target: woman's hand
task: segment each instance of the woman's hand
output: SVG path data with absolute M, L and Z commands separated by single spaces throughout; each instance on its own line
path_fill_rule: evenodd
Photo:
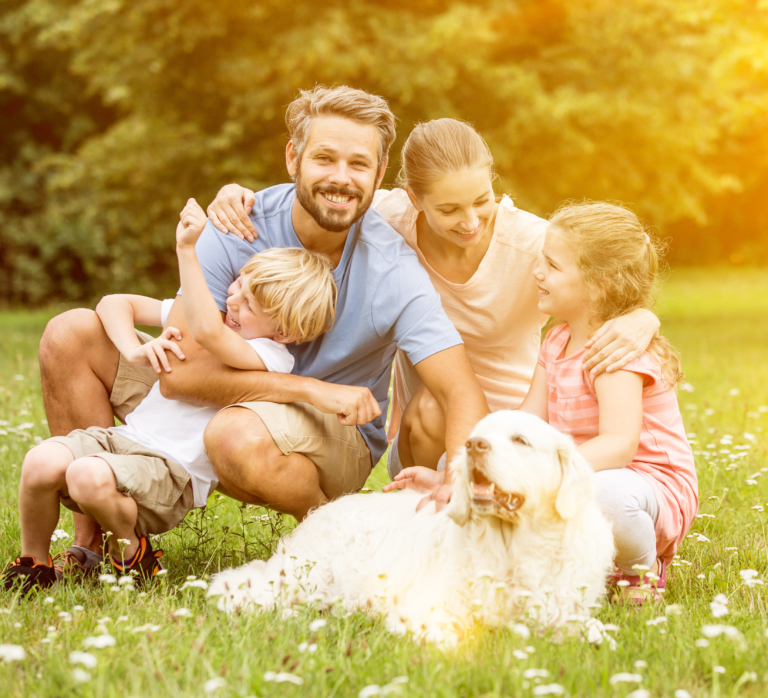
M 396 475 L 394 481 L 387 485 L 383 490 L 386 492 L 402 489 L 408 489 L 425 494 L 430 493 L 436 490 L 444 484 L 445 471 L 437 471 L 430 468 L 419 466 L 415 466 L 404 469 Z
M 180 220 L 177 226 L 176 233 L 176 242 L 178 248 L 193 248 L 200 236 L 206 224 L 206 217 L 205 213 L 194 198 L 190 198 L 180 214 Z
M 605 371 L 611 373 L 619 370 L 631 361 L 638 357 L 646 350 L 657 333 L 661 322 L 650 310 L 639 309 L 609 321 L 604 324 L 585 346 L 586 350 L 583 361 L 583 370 L 591 372 L 594 377 Z
M 254 192 L 237 184 L 231 184 L 223 186 L 207 210 L 208 216 L 215 227 L 224 234 L 230 232 L 241 239 L 246 239 L 251 242 L 258 237 L 258 233 L 249 216 L 255 202 Z
M 134 349 L 125 356 L 129 363 L 138 367 L 152 367 L 157 373 L 161 373 L 161 364 L 167 373 L 172 370 L 168 362 L 165 351 L 172 351 L 180 360 L 184 360 L 185 357 L 179 345 L 171 339 L 181 340 L 181 333 L 175 327 L 166 327 L 159 337 Z

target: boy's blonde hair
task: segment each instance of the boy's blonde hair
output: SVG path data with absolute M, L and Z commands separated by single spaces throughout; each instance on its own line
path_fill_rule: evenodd
M 632 211 L 622 206 L 604 202 L 583 201 L 578 203 L 567 202 L 559 207 L 549 220 L 549 225 L 561 231 L 566 242 L 575 253 L 585 282 L 591 293 L 593 304 L 593 323 L 598 325 L 637 309 L 652 307 L 655 288 L 663 253 L 663 245 L 651 235 L 647 228 Z M 660 362 L 666 383 L 673 387 L 683 379 L 679 357 L 666 338 L 658 336 L 652 340 L 649 349 Z
M 378 167 L 382 167 L 388 156 L 389 150 L 396 137 L 395 118 L 384 98 L 361 90 L 345 86 L 327 88 L 321 84 L 310 90 L 301 90 L 298 97 L 289 105 L 286 114 L 286 124 L 295 150 L 300 160 L 305 148 L 310 126 L 314 118 L 321 116 L 333 116 L 342 117 L 361 124 L 375 125 L 379 132 Z
M 242 269 L 243 281 L 252 295 L 276 324 L 278 332 L 293 339 L 297 344 L 314 340 L 334 325 L 337 289 L 333 274 L 333 264 L 328 256 L 301 248 L 272 248 L 252 256 Z
M 441 179 L 447 174 L 478 167 L 488 167 L 490 179 L 495 177 L 493 166 L 493 157 L 485 141 L 469 123 L 450 118 L 440 118 L 416 125 L 403 146 L 401 153 L 401 168 L 397 180 L 398 186 L 408 186 L 416 197 L 420 197 L 430 192 L 435 182 Z

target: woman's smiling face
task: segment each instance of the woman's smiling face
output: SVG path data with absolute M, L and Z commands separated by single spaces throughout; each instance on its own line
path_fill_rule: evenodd
M 446 174 L 434 183 L 429 192 L 418 198 L 409 191 L 409 196 L 416 209 L 423 213 L 429 226 L 440 238 L 463 248 L 473 247 L 479 243 L 491 226 L 496 205 L 489 169 L 485 167 L 476 167 Z

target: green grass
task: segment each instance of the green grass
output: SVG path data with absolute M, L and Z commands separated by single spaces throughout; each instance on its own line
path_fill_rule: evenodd
M 22 603 L 0 593 L 0 643 L 20 645 L 26 650 L 26 660 L 0 665 L 0 684 L 5 695 L 44 696 L 205 696 L 205 682 L 220 676 L 227 682 L 214 696 L 355 696 L 369 684 L 385 685 L 399 675 L 408 677 L 403 696 L 533 696 L 536 684 L 558 683 L 572 696 L 628 696 L 641 687 L 654 697 L 671 696 L 680 688 L 695 696 L 763 696 L 768 694 L 767 586 L 745 587 L 738 572 L 753 568 L 768 585 L 765 512 L 752 507 L 768 507 L 768 412 L 758 408 L 768 405 L 768 273 L 764 270 L 706 270 L 673 271 L 664 289 L 662 311 L 664 331 L 682 353 L 684 369 L 695 392 L 680 391 L 680 403 L 697 457 L 702 515 L 692 529 L 710 542 L 687 538 L 670 573 L 666 604 L 679 604 L 680 614 L 665 615 L 664 606 L 633 610 L 604 606 L 599 619 L 619 626 L 616 650 L 598 649 L 571 638 L 558 643 L 545 635 L 525 639 L 509 631 L 481 631 L 449 653 L 387 634 L 381 621 L 362 614 L 328 618 L 327 626 L 313 632 L 308 625 L 319 615 L 306 609 L 287 621 L 275 614 L 227 616 L 206 600 L 201 589 L 182 588 L 187 575 L 208 576 L 220 568 L 270 553 L 277 532 L 293 522 L 222 498 L 189 517 L 184 528 L 161 537 L 169 574 L 147 594 L 112 590 L 99 582 L 63 585 L 46 601 L 41 597 Z M 17 483 L 24 454 L 35 441 L 48 436 L 40 393 L 35 347 L 50 312 L 9 311 L 0 314 L 0 559 L 8 560 L 18 553 Z M 90 650 L 98 661 L 87 682 L 77 682 L 67 656 L 105 628 L 116 640 L 115 646 Z M 705 624 L 725 623 L 738 628 L 742 639 L 713 638 L 707 647 L 696 646 Z M 730 614 L 714 620 L 708 605 L 719 592 L 729 597 Z M 284 670 L 302 678 L 304 685 L 265 682 L 264 673 Z M 610 678 L 623 671 L 642 675 L 642 683 L 610 683 Z M 384 467 L 379 463 L 368 483 L 378 490 L 387 479 Z M 522 673 L 531 667 L 549 671 L 548 679 L 526 679 Z M 64 510 L 59 528 L 73 534 L 71 515 Z M 300 652 L 299 644 L 315 640 L 316 652 Z M 172 613 L 181 607 L 191 609 L 191 615 L 177 618 Z M 516 659 L 511 652 L 526 648 L 528 659 Z M 64 548 L 71 538 L 53 543 L 54 552 Z M 159 629 L 132 630 L 151 624 Z M 668 620 L 649 624 L 657 616 Z

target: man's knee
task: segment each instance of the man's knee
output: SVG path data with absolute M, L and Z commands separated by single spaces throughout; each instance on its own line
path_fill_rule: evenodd
M 249 471 L 277 466 L 281 453 L 265 424 L 258 415 L 249 409 L 233 407 L 218 413 L 207 426 L 204 435 L 205 447 L 219 479 L 225 479 L 228 473 L 240 471 L 247 463 Z
M 49 321 L 45 329 L 40 342 L 39 353 L 41 364 L 45 365 L 54 362 L 63 356 L 70 355 L 83 355 L 81 350 L 85 347 L 92 346 L 94 339 L 102 339 L 105 334 L 99 318 L 94 311 L 88 309 L 80 308 L 67 311 L 55 317 Z
M 66 477 L 66 483 L 69 496 L 76 502 L 86 505 L 103 500 L 106 495 L 114 493 L 117 488 L 113 472 L 109 465 L 99 457 L 85 457 L 75 461 L 67 468 Z

